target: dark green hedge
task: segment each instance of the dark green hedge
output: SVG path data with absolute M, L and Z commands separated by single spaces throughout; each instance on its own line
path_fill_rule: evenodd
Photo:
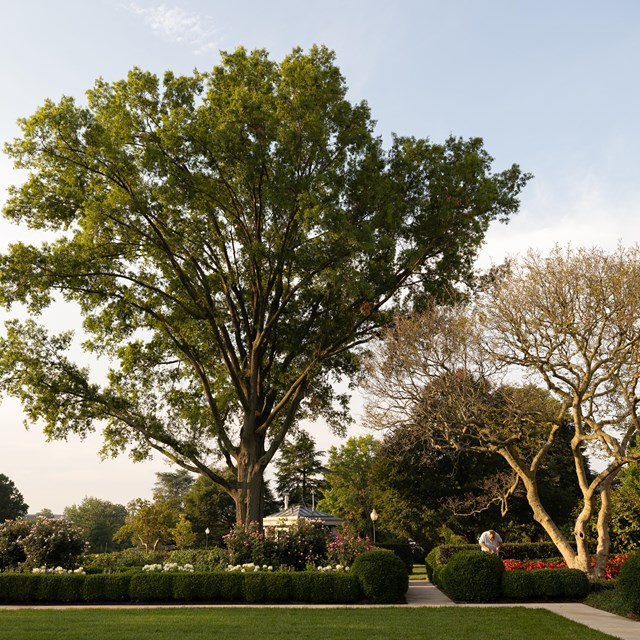
M 405 565 L 396 554 L 391 551 L 383 549 L 374 549 L 359 555 L 355 560 L 350 571 L 358 578 L 364 596 L 373 603 L 393 603 L 403 601 L 408 588 L 408 574 Z
M 617 587 L 630 610 L 634 613 L 640 615 L 640 552 L 636 552 L 622 564 L 617 581 Z
M 439 578 L 441 585 L 450 597 L 456 600 L 479 602 L 487 602 L 498 599 L 502 593 L 502 576 L 505 570 L 502 562 L 499 557 L 493 554 L 477 550 L 460 552 L 453 556 L 443 568 Z
M 502 578 L 502 590 L 504 597 L 512 599 L 547 599 L 551 598 L 566 599 L 583 599 L 589 592 L 589 583 L 585 573 L 576 569 L 536 569 L 534 570 L 515 570 L 505 572 Z
M 198 573 L 168 572 L 164 573 L 147 572 L 76 575 L 0 573 L 0 602 L 4 603 L 137 602 L 193 602 L 197 601 L 274 602 L 288 602 L 348 604 L 358 602 L 363 596 L 357 576 L 351 572 L 347 573 L 313 571 L 305 572 L 260 572 L 250 573 L 217 571 Z M 398 558 L 389 553 L 402 565 Z
M 502 557 L 505 558 L 524 561 L 527 560 L 542 560 L 556 557 L 560 554 L 557 548 L 553 543 L 541 542 L 543 543 L 505 543 L 502 547 Z M 481 549 L 478 544 L 458 544 L 456 545 L 440 545 L 431 550 L 427 555 L 424 562 L 433 569 L 438 565 L 446 565 L 453 555 L 462 551 L 476 551 Z
M 397 543 L 397 544 L 386 543 L 382 544 L 377 543 L 375 547 L 392 551 L 402 560 L 406 567 L 407 573 L 411 574 L 413 570 L 414 556 L 413 551 L 410 545 Z

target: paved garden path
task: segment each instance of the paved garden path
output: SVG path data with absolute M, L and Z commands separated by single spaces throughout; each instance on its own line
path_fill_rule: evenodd
M 411 581 L 407 595 L 407 602 L 410 607 L 439 607 L 443 606 L 464 607 L 478 606 L 487 607 L 522 606 L 528 608 L 543 608 L 589 627 L 623 640 L 640 640 L 640 622 L 632 620 L 579 603 L 527 603 L 515 605 L 511 604 L 456 604 L 432 584 L 426 581 Z

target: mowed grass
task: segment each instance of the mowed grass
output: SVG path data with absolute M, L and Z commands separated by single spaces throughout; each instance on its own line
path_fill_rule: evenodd
M 295 640 L 386 640 L 390 639 L 485 640 L 512 640 L 517 637 L 533 640 L 611 640 L 611 636 L 592 630 L 544 610 L 517 608 L 441 608 L 419 609 L 381 608 L 330 608 L 324 609 L 256 608 L 250 609 L 240 606 L 231 608 L 67 609 L 36 609 L 0 610 L 0 640 L 71 640 L 93 638 L 97 640 L 212 640 L 290 639 Z

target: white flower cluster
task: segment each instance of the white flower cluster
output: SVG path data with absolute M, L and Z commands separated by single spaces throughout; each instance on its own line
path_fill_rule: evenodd
M 345 572 L 350 570 L 350 567 L 341 565 L 337 564 L 339 565 L 331 566 L 331 565 L 323 567 L 318 567 L 319 572 L 320 571 L 328 571 Z
M 273 571 L 273 567 L 265 565 L 260 566 L 253 563 L 244 563 L 246 564 L 232 565 L 227 566 L 226 570 L 229 571 L 251 572 L 264 571 Z
M 149 572 L 163 572 L 173 571 L 194 572 L 194 568 L 192 564 L 179 565 L 176 563 L 167 563 L 163 564 L 149 564 L 143 566 L 142 571 Z
M 53 568 L 49 568 L 44 565 L 37 568 L 32 568 L 32 573 L 39 574 L 51 573 L 56 574 L 85 574 L 85 571 L 82 566 L 74 570 L 70 569 L 67 570 L 60 566 Z

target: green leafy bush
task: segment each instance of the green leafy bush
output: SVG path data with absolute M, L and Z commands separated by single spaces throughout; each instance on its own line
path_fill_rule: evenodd
M 86 575 L 84 581 L 82 589 L 82 599 L 86 602 L 123 602 L 129 600 L 129 590 L 131 575 L 124 573 L 116 574 L 96 574 Z
M 12 573 L 0 573 L 0 602 L 11 603 L 28 603 L 35 602 L 38 584 L 38 576 L 30 574 Z
M 373 549 L 358 556 L 354 562 L 351 571 L 357 577 L 364 595 L 373 603 L 392 603 L 402 601 L 408 588 L 408 576 L 405 565 L 392 551 L 380 549 Z
M 173 563 L 183 566 L 188 564 L 194 566 L 194 571 L 199 572 L 224 570 L 229 563 L 229 556 L 227 551 L 219 547 L 214 547 L 207 549 L 192 549 L 176 550 L 169 552 L 167 561 Z
M 81 530 L 75 525 L 63 519 L 48 518 L 40 516 L 34 521 L 28 534 L 21 540 L 26 556 L 25 564 L 31 567 L 47 566 L 52 567 L 60 566 L 66 568 L 74 566 L 85 549 L 85 541 Z
M 409 544 L 402 544 L 398 543 L 396 544 L 377 544 L 376 548 L 388 549 L 394 552 L 404 563 L 408 574 L 412 574 L 413 568 L 414 556 L 412 548 Z
M 636 552 L 622 564 L 617 581 L 617 587 L 630 610 L 634 613 L 640 615 L 640 553 Z
M 502 576 L 504 572 L 504 567 L 499 557 L 493 554 L 480 551 L 462 551 L 451 558 L 442 571 L 441 578 L 442 585 L 449 596 L 456 600 L 480 602 L 486 602 L 494 600 L 500 597 L 502 592 Z
M 18 569 L 26 560 L 26 553 L 22 541 L 31 531 L 32 522 L 23 518 L 19 518 L 14 520 L 7 520 L 0 524 L 0 571 L 4 571 L 8 569 Z
M 109 573 L 123 571 L 127 571 L 133 568 L 141 568 L 146 565 L 163 563 L 167 558 L 167 552 L 163 551 L 146 553 L 143 549 L 136 548 L 129 548 L 121 551 L 99 554 L 88 554 L 83 557 L 83 566 L 88 573 L 101 572 Z
M 514 570 L 504 572 L 502 580 L 502 592 L 505 597 L 514 599 L 541 598 L 565 598 L 580 599 L 585 597 L 589 591 L 589 582 L 585 573 L 575 569 L 535 569 L 533 570 Z
M 437 565 L 436 561 L 437 547 L 435 547 L 425 556 L 425 567 L 427 575 L 429 581 L 434 582 L 434 572 Z
M 166 601 L 171 601 L 173 594 L 173 579 L 176 574 L 169 572 L 164 573 L 146 572 L 132 574 L 129 587 L 129 594 L 132 601 L 141 602 Z
M 35 594 L 37 601 L 51 603 L 61 602 L 64 603 L 79 602 L 83 600 L 83 587 L 85 579 L 85 575 L 71 574 L 39 574 L 33 577 L 37 578 Z
M 245 575 L 243 584 L 244 592 L 244 598 L 248 603 L 265 602 L 283 602 L 290 601 L 292 597 L 290 572 L 254 572 Z

